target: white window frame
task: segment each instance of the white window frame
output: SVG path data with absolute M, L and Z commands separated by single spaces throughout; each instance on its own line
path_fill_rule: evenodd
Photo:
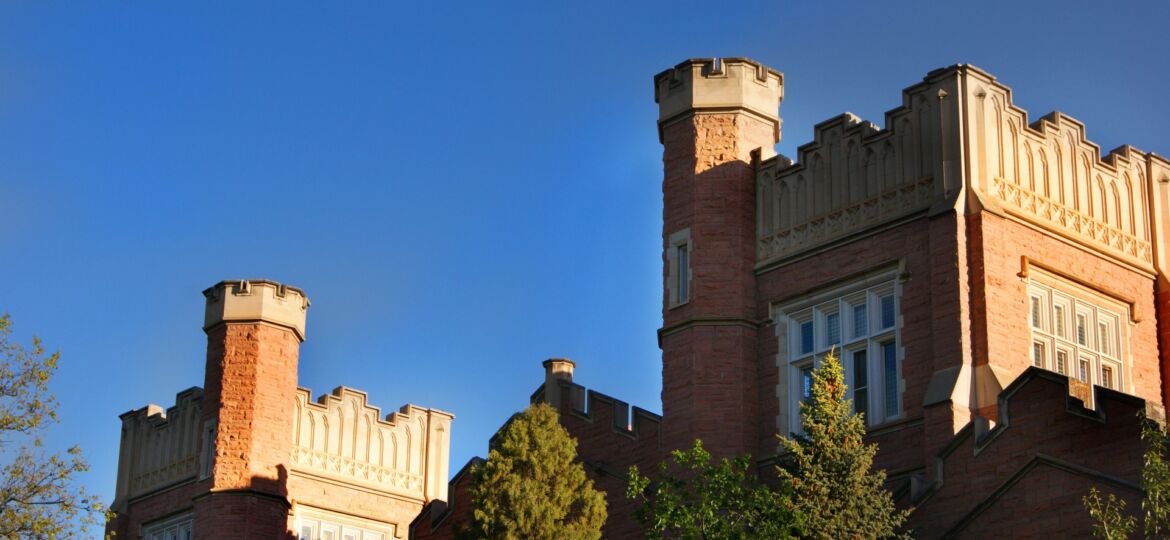
M 902 419 L 905 414 L 902 362 L 900 297 L 902 288 L 894 270 L 865 277 L 777 308 L 778 336 L 781 340 L 781 366 L 786 374 L 787 398 L 788 432 L 801 433 L 799 403 L 803 396 L 803 370 L 811 366 L 816 367 L 827 353 L 835 347 L 845 373 L 848 399 L 854 399 L 856 389 L 866 389 L 865 419 L 867 426 L 875 426 Z M 865 386 L 858 385 L 854 378 L 858 372 L 853 362 L 856 352 L 865 350 Z M 840 343 L 829 343 L 827 323 L 831 314 L 838 314 Z M 811 352 L 805 352 L 802 336 L 802 323 L 813 322 L 813 346 Z M 893 379 L 887 380 L 883 345 L 893 342 Z M 855 328 L 855 309 L 864 303 L 865 333 L 860 335 Z M 890 297 L 893 303 L 893 316 L 891 321 L 883 321 L 881 298 Z M 893 410 L 887 410 L 886 396 L 894 393 Z
M 186 513 L 143 525 L 140 537 L 144 540 L 192 540 L 193 536 L 193 515 L 190 511 Z
M 692 277 L 691 269 L 694 250 L 689 228 L 685 228 L 669 235 L 667 244 L 668 272 L 667 283 L 669 307 L 672 308 L 687 304 L 693 296 Z
M 325 540 L 327 533 L 330 540 L 344 540 L 352 538 L 356 540 L 394 540 L 395 536 L 395 526 L 390 524 L 341 514 L 322 509 L 299 505 L 296 508 L 293 528 L 297 533 L 298 540 Z
M 1130 365 L 1127 356 L 1127 323 L 1130 316 L 1128 304 L 1083 286 L 1040 271 L 1034 268 L 1029 273 L 1027 287 L 1030 307 L 1033 299 L 1040 298 L 1043 317 L 1040 326 L 1029 323 L 1032 347 L 1042 344 L 1046 353 L 1041 364 L 1031 360 L 1030 365 L 1057 372 L 1078 380 L 1124 392 L 1132 392 Z M 1062 353 L 1067 361 L 1062 372 L 1056 355 Z M 1063 328 L 1056 327 L 1061 320 L 1056 316 L 1058 308 L 1063 314 Z M 1083 337 L 1080 332 L 1082 319 L 1084 323 Z M 1082 362 L 1088 362 L 1087 368 L 1082 368 Z M 1111 380 L 1105 380 L 1107 371 Z

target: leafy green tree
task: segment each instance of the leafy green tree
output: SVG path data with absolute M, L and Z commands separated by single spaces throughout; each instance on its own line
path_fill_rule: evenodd
M 782 483 L 791 486 L 796 510 L 803 518 L 806 537 L 838 540 L 901 537 L 907 536 L 898 532 L 910 510 L 898 510 L 890 493 L 884 487 L 885 471 L 870 471 L 877 446 L 864 443 L 865 423 L 861 414 L 852 414 L 852 402 L 847 399 L 842 367 L 834 351 L 829 353 L 812 373 L 811 398 L 801 405 L 800 416 L 805 436 L 797 438 L 780 438 L 781 445 L 787 452 L 787 465 L 777 469 Z
M 1143 456 L 1142 478 L 1141 483 L 1144 493 L 1141 505 L 1143 513 L 1144 530 L 1146 538 L 1164 538 L 1170 535 L 1170 464 L 1167 460 L 1168 436 L 1164 426 L 1147 418 L 1144 413 L 1140 413 L 1142 420 L 1142 438 L 1147 444 L 1147 449 Z M 1126 503 L 1111 493 L 1103 502 L 1097 489 L 1092 488 L 1089 494 L 1083 498 L 1083 502 L 1095 522 L 1092 531 L 1094 536 L 1111 540 L 1129 537 L 1136 525 L 1136 517 L 1124 515 Z
M 636 517 L 645 528 L 647 539 L 712 540 L 778 540 L 800 536 L 796 517 L 792 510 L 792 504 L 787 494 L 775 491 L 759 483 L 749 471 L 751 464 L 750 455 L 731 459 L 723 458 L 716 464 L 697 438 L 692 449 L 672 451 L 673 468 L 666 462 L 661 463 L 656 481 L 641 475 L 636 465 L 629 469 L 628 498 L 641 500 L 642 504 L 636 511 Z
M 1168 439 L 1166 430 L 1163 426 L 1145 417 L 1144 411 L 1141 415 L 1143 423 L 1142 439 L 1146 441 L 1148 448 L 1143 456 L 1142 487 L 1146 491 L 1142 503 L 1146 537 L 1161 538 L 1170 534 L 1170 463 L 1166 461 Z
M 605 495 L 594 489 L 577 457 L 577 443 L 558 422 L 558 412 L 547 404 L 536 404 L 517 415 L 498 433 L 484 465 L 475 469 L 470 493 L 473 511 L 469 528 L 461 531 L 460 537 L 497 540 L 595 540 L 601 537 L 600 529 L 607 517 Z
M 84 535 L 89 526 L 98 525 L 103 516 L 104 507 L 96 496 L 87 495 L 81 487 L 74 484 L 75 475 L 89 469 L 78 447 L 74 446 L 63 453 L 48 453 L 42 446 L 42 429 L 57 421 L 56 402 L 47 385 L 57 368 L 60 353 L 47 354 L 41 342 L 34 336 L 30 349 L 11 341 L 11 320 L 7 314 L 0 317 L 0 456 L 7 462 L 0 470 L 0 538 L 57 538 L 75 536 L 75 527 L 80 527 L 80 535 Z M 11 443 L 16 443 L 15 451 L 9 448 Z
M 1124 540 L 1128 538 L 1136 526 L 1136 519 L 1132 516 L 1128 516 L 1124 514 L 1126 504 L 1124 500 L 1119 499 L 1111 492 L 1103 502 L 1098 491 L 1095 487 L 1082 499 L 1091 516 L 1096 521 L 1091 532 L 1095 537 L 1110 540 Z

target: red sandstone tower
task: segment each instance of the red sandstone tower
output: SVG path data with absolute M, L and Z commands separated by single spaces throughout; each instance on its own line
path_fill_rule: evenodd
M 756 195 L 754 160 L 770 157 L 780 137 L 779 105 L 783 95 L 782 74 L 745 58 L 687 60 L 655 76 L 655 98 L 660 108 L 658 124 L 664 163 L 663 195 L 664 325 L 658 334 L 662 350 L 664 439 L 666 449 L 685 447 L 698 437 L 716 454 L 754 452 L 759 420 L 758 390 L 756 288 L 754 276 Z
M 289 444 L 293 439 L 293 406 L 296 395 L 299 344 L 303 341 L 308 298 L 298 289 L 269 282 L 222 282 L 204 291 L 207 302 L 204 327 L 208 340 L 202 417 L 204 421 L 203 437 L 214 437 L 214 453 L 203 466 L 210 480 L 209 494 L 195 501 L 195 537 L 238 538 L 281 538 L 286 533 L 288 516 L 286 463 Z

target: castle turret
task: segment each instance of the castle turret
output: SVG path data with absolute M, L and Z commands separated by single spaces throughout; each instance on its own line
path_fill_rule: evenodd
M 293 407 L 296 397 L 299 344 L 303 341 L 308 300 L 302 290 L 267 280 L 223 281 L 204 291 L 206 302 L 204 329 L 208 337 L 207 357 L 202 416 L 200 478 L 210 480 L 210 495 L 196 500 L 195 537 L 240 538 L 278 538 L 285 534 L 289 504 L 287 497 L 287 462 L 293 436 Z
M 705 446 L 720 455 L 754 450 L 758 418 L 756 340 L 758 324 L 755 301 L 755 170 L 752 160 L 770 157 L 780 137 L 779 105 L 783 95 L 783 75 L 756 62 L 740 58 L 688 60 L 655 76 L 655 98 L 660 108 L 658 127 L 664 150 L 664 231 L 664 326 L 659 333 L 663 357 L 664 442 L 669 449 L 687 446 L 695 436 L 703 439 Z

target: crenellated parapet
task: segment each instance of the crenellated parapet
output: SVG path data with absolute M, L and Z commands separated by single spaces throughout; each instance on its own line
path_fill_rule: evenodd
M 116 493 L 113 507 L 116 511 L 129 499 L 175 485 L 195 478 L 198 466 L 198 436 L 203 392 L 201 388 L 192 387 L 177 394 L 175 405 L 166 409 L 152 404 L 120 415 L 122 425 Z
M 454 415 L 438 410 L 407 405 L 383 417 L 379 408 L 368 404 L 366 392 L 340 387 L 313 402 L 310 389 L 299 388 L 297 392 L 291 468 L 295 471 L 316 476 L 333 477 L 345 482 L 355 482 L 371 488 L 422 501 L 446 498 L 451 422 Z
M 658 439 L 661 434 L 661 416 L 618 399 L 585 387 L 572 381 L 575 364 L 570 360 L 562 358 L 546 360 L 543 364 L 546 374 L 545 383 L 534 392 L 529 400 L 533 403 L 545 402 L 557 409 L 562 415 L 570 414 L 596 425 L 607 425 L 612 427 L 614 431 L 636 439 L 641 438 Z
M 725 58 L 701 58 L 689 59 L 654 76 L 655 100 L 659 105 L 659 137 L 662 142 L 664 127 L 693 115 L 725 113 L 729 111 L 742 111 L 772 125 L 773 143 L 780 141 L 780 122 L 778 107 L 783 98 L 783 74 L 748 58 L 729 57 Z
M 1151 216 L 1158 210 L 1151 204 L 1157 193 L 1156 179 L 1150 177 L 1164 160 L 1129 146 L 1120 147 L 1103 156 L 1100 147 L 1087 139 L 1084 124 L 1060 112 L 1052 112 L 1030 123 L 1027 112 L 1013 104 L 1010 89 L 985 72 L 972 70 L 966 77 L 968 152 L 970 156 L 970 186 L 983 209 L 1011 216 L 1047 230 L 1090 249 L 1104 253 L 1148 272 L 1154 271 L 1155 248 Z
M 945 173 L 955 174 L 943 157 L 952 150 L 946 144 L 946 134 L 954 131 L 956 109 L 949 97 L 958 90 L 955 68 L 930 73 L 922 83 L 903 90 L 903 105 L 887 112 L 885 130 L 848 112 L 816 125 L 812 141 L 799 147 L 796 162 L 780 155 L 765 161 L 757 168 L 757 265 L 769 264 L 929 209 L 934 203 L 954 194 L 954 189 L 943 181 Z
M 660 435 L 661 416 L 608 395 L 571 382 L 557 381 L 571 406 L 568 412 L 599 425 L 610 425 L 615 431 L 637 439 L 645 437 L 656 438 Z M 544 386 L 533 395 L 533 402 L 544 400 Z
M 1167 160 L 1124 145 L 1103 156 L 1100 147 L 1087 139 L 1083 123 L 1056 111 L 1030 123 L 1027 112 L 1013 104 L 1010 89 L 982 70 L 967 64 L 933 71 L 922 82 L 903 91 L 903 105 L 886 113 L 884 130 L 847 113 L 816 125 L 812 142 L 799 147 L 796 162 L 780 156 L 762 162 L 757 169 L 757 265 L 766 265 L 935 208 L 954 208 L 962 212 L 987 210 L 1019 219 L 1150 273 L 1165 267 L 1158 231 L 1167 203 L 1160 183 Z

